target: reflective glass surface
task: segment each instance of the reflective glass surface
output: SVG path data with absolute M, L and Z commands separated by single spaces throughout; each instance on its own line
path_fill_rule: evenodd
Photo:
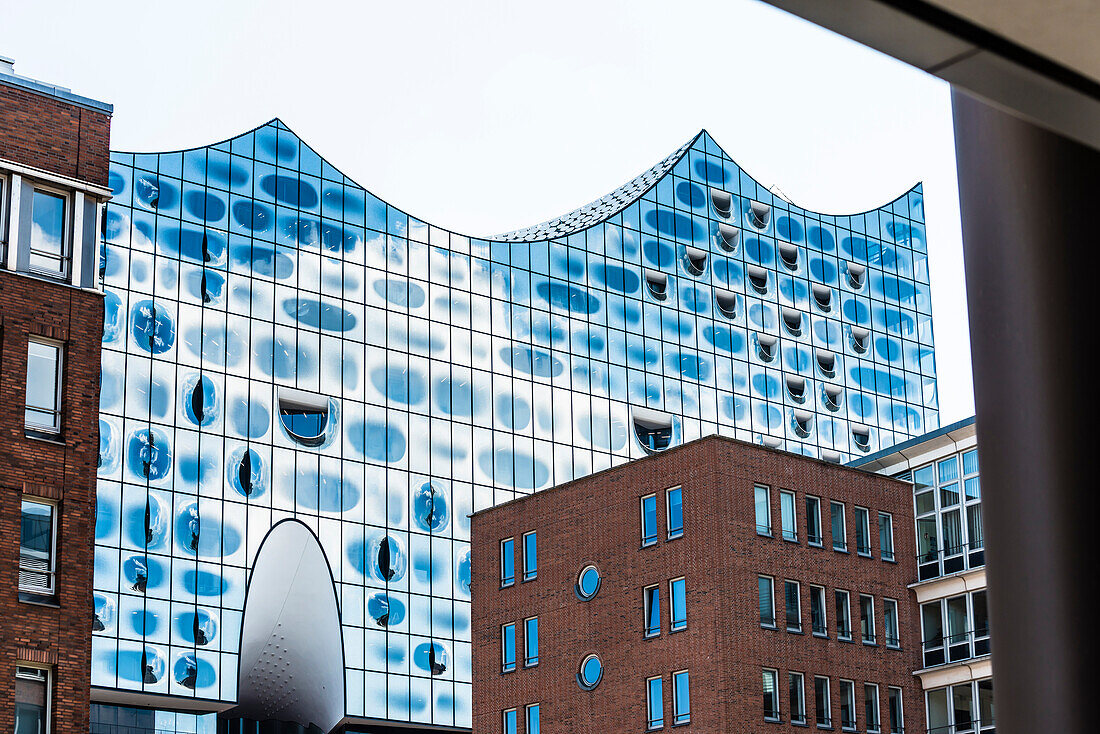
M 337 600 L 345 667 L 343 705 L 347 716 L 470 727 L 470 512 L 715 432 L 839 462 L 939 426 L 921 188 L 862 215 L 825 216 L 792 206 L 752 180 L 704 133 L 602 200 L 543 225 L 485 240 L 433 227 L 381 201 L 339 172 L 277 120 L 219 144 L 166 154 L 113 153 L 100 263 L 105 293 L 92 682 L 104 688 L 236 703 L 247 583 L 271 528 L 287 519 L 306 524 L 325 554 Z M 665 283 L 660 300 L 645 283 Z

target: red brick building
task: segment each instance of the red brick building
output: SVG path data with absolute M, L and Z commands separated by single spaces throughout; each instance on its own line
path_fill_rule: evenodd
M 111 191 L 107 188 L 111 106 L 14 74 L 10 60 L 0 58 L 0 731 L 89 732 L 90 638 L 94 615 L 92 595 L 96 473 L 99 445 L 98 410 L 103 304 L 98 271 L 100 216 Z
M 915 577 L 910 484 L 725 438 L 710 437 L 480 512 L 472 516 L 473 730 L 476 734 L 546 731 L 557 733 L 647 731 L 686 725 L 703 732 L 780 732 L 802 728 L 868 732 L 923 731 L 923 702 L 912 672 L 920 667 L 917 625 L 907 586 Z

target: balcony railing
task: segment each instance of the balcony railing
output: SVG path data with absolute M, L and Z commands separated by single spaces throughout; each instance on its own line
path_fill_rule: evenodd
M 923 659 L 924 668 L 936 667 L 990 654 L 990 637 L 988 628 L 975 630 L 970 630 L 950 635 L 933 638 L 922 643 Z
M 959 572 L 984 566 L 984 541 L 979 539 L 965 544 L 947 546 L 942 549 L 930 549 L 916 555 L 918 567 L 918 580 L 923 581 Z
M 992 721 L 984 723 L 979 719 L 975 719 L 967 723 L 930 727 L 926 730 L 928 734 L 995 734 L 995 727 Z

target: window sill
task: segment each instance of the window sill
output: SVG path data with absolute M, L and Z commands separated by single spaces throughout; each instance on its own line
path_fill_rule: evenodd
M 650 632 L 644 634 L 644 639 L 656 639 L 660 637 L 660 632 Z
M 823 639 L 828 639 L 829 637 L 827 633 L 815 632 L 813 632 L 812 635 L 813 637 Z
M 862 645 L 870 647 L 878 647 L 878 643 L 876 641 L 872 640 L 870 641 L 866 640 L 862 640 Z
M 26 438 L 58 446 L 67 446 L 66 442 L 62 438 L 60 432 L 53 433 L 34 429 L 26 427 L 24 434 Z
M 808 724 L 804 721 L 790 721 L 790 725 L 794 727 L 804 728 L 808 728 Z
M 885 647 L 890 650 L 901 651 L 902 649 L 903 648 L 899 645 L 887 644 Z
M 691 721 L 689 720 L 672 724 L 672 728 L 682 727 L 690 725 Z
M 670 628 L 669 634 L 672 634 L 685 631 L 688 629 L 686 624 L 680 627 L 674 628 Z
M 788 627 L 784 629 L 787 633 L 800 635 L 804 634 L 801 628 L 792 628 Z
M 673 534 L 668 534 L 667 540 L 670 541 L 681 538 L 683 537 L 683 533 L 684 532 L 680 531 Z
M 773 718 L 765 717 L 764 720 L 766 723 L 781 724 L 782 720 L 779 718 Z
M 785 537 L 781 538 L 786 542 L 798 545 L 800 545 L 798 537 Z
M 650 547 L 656 546 L 658 542 L 656 538 L 652 539 L 654 540 L 643 541 L 640 547 L 642 549 Z
M 777 631 L 778 627 L 773 624 L 765 624 L 761 623 L 760 625 L 761 629 L 764 629 L 773 631 Z
M 57 595 L 48 595 L 24 591 L 20 590 L 18 596 L 18 600 L 23 603 L 53 608 L 60 608 Z
M 884 562 L 895 564 L 897 563 L 896 558 L 894 557 L 890 557 L 888 558 L 884 556 L 880 558 Z
M 846 547 L 843 547 L 839 548 L 834 546 L 832 550 L 835 552 L 840 553 L 848 554 L 849 552 Z
M 511 587 L 515 585 L 515 581 L 513 580 L 514 581 L 502 582 L 501 584 L 499 589 L 503 589 Z
M 525 662 L 524 667 L 526 669 L 538 667 L 538 662 L 536 661 L 531 663 Z
M 837 641 L 849 644 L 854 644 L 854 639 L 850 637 L 839 637 L 838 636 Z
M 832 731 L 833 727 L 831 723 L 825 724 L 819 724 L 815 724 L 817 729 Z
M 808 547 L 823 548 L 823 540 L 814 541 L 809 539 L 807 542 Z
M 873 557 L 870 551 L 865 552 L 859 551 L 857 551 L 857 556 L 867 558 L 871 558 Z
M 763 537 L 772 538 L 773 534 L 769 531 L 770 532 L 763 532 L 757 529 L 756 533 L 758 536 Z
M 524 583 L 538 579 L 537 578 L 537 574 L 526 577 L 526 576 L 522 579 L 522 583 Z

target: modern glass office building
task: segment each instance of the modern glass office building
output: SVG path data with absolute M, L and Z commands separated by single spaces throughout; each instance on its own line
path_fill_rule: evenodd
M 921 186 L 874 211 L 842 216 L 813 214 L 774 195 L 743 172 L 705 132 L 614 193 L 555 221 L 488 239 L 474 239 L 429 225 L 380 201 L 326 162 L 277 120 L 211 147 L 161 154 L 114 153 L 100 267 L 106 294 L 96 548 L 92 699 L 141 704 L 220 710 L 239 704 L 240 716 L 317 723 L 322 729 L 357 721 L 418 722 L 426 726 L 470 727 L 470 512 L 705 435 L 717 433 L 840 462 L 939 426 Z

